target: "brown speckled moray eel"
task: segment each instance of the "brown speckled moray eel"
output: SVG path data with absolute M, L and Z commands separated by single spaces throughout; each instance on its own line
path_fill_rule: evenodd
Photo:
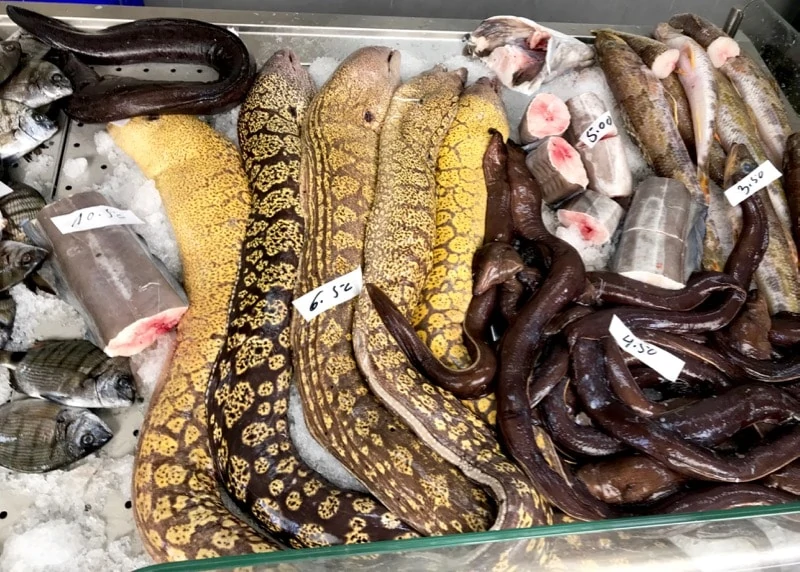
M 238 505 L 256 518 L 272 536 L 292 547 L 317 546 L 417 536 L 369 495 L 340 490 L 303 463 L 290 437 L 287 411 L 292 375 L 290 341 L 291 303 L 303 238 L 303 219 L 300 210 L 300 126 L 313 93 L 312 81 L 292 51 L 280 50 L 267 61 L 242 107 L 238 119 L 240 147 L 253 192 L 253 203 L 241 256 L 240 272 L 232 304 L 226 342 L 221 351 L 209 388 L 208 402 L 211 451 L 222 482 Z
M 307 424 L 313 437 L 339 459 L 378 499 L 407 524 L 423 534 L 444 534 L 486 529 L 492 513 L 485 492 L 429 448 L 373 396 L 357 368 L 350 336 L 355 305 L 354 300 L 335 306 L 308 322 L 295 311 L 292 320 L 293 361 Z M 362 263 L 366 218 L 374 197 L 378 160 L 378 138 L 393 93 L 399 81 L 399 53 L 383 47 L 367 47 L 350 54 L 312 101 L 302 132 L 302 178 L 304 187 L 305 241 L 295 292 L 295 298 L 357 268 Z
M 147 552 L 157 561 L 183 560 L 279 550 L 279 544 L 262 538 L 225 508 L 221 501 L 207 439 L 205 395 L 211 371 L 224 338 L 231 294 L 238 270 L 239 256 L 251 199 L 248 183 L 236 148 L 198 118 L 174 115 L 157 118 L 135 118 L 123 126 L 109 125 L 109 131 L 117 144 L 134 159 L 146 176 L 154 179 L 175 234 L 184 270 L 184 284 L 191 305 L 177 327 L 177 344 L 170 368 L 154 392 L 137 447 L 133 481 L 133 507 L 136 524 Z
M 465 74 L 463 70 L 447 72 L 437 67 L 412 79 L 394 93 L 380 139 L 379 167 L 375 200 L 367 226 L 364 254 L 365 258 L 364 283 L 380 287 L 407 316 L 418 301 L 423 282 L 432 264 L 431 248 L 435 229 L 435 160 L 442 140 L 457 110 L 457 103 Z M 373 392 L 411 427 L 427 445 L 459 468 L 469 477 L 487 487 L 497 502 L 497 515 L 493 528 L 522 528 L 551 522 L 550 509 L 532 489 L 522 471 L 501 453 L 499 444 L 488 427 L 449 393 L 430 384 L 413 369 L 400 348 L 386 329 L 366 293 L 359 297 L 353 328 L 353 343 L 356 359 Z

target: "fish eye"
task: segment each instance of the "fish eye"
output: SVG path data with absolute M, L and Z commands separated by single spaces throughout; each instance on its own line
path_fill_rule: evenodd
M 11 44 L 7 44 L 3 45 L 3 50 L 6 52 L 10 52 L 15 51 L 15 47 Z
M 149 115 L 145 117 L 146 120 L 152 122 L 152 121 L 156 121 L 160 119 L 160 115 Z
M 371 123 L 373 122 L 375 118 L 373 113 L 369 110 L 366 110 L 364 114 L 364 121 L 367 123 Z
M 82 446 L 86 447 L 91 446 L 94 444 L 95 440 L 93 435 L 89 434 L 85 434 L 81 437 L 80 441 Z
M 60 73 L 56 73 L 51 76 L 51 80 L 56 83 L 62 82 L 64 80 L 64 76 Z
M 21 260 L 22 264 L 30 264 L 32 261 L 32 256 L 30 253 L 26 252 L 21 256 Z
M 123 375 L 116 378 L 115 385 L 118 388 L 124 388 L 130 385 L 132 381 L 130 377 L 126 375 Z

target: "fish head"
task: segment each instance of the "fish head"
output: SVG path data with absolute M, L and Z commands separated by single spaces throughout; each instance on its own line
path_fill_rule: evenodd
M 53 136 L 57 132 L 58 128 L 55 122 L 41 112 L 35 110 L 31 110 L 27 113 L 20 115 L 19 125 L 20 131 L 26 136 L 39 143 L 43 142 Z
M 134 402 L 136 395 L 135 382 L 130 368 L 129 359 L 121 357 L 116 357 L 104 361 L 97 372 L 92 372 L 95 379 L 95 388 L 99 402 L 106 408 L 116 408 L 129 406 Z
M 45 81 L 41 85 L 43 90 L 53 101 L 72 95 L 73 89 L 70 81 L 59 69 L 53 66 L 53 68 L 47 76 Z
M 6 266 L 23 269 L 27 272 L 36 268 L 49 254 L 47 250 L 34 246 L 14 241 L 7 240 L 0 242 L 0 261 Z
M 0 58 L 5 62 L 18 62 L 22 52 L 19 42 L 15 41 L 4 41 L 0 43 Z
M 323 88 L 317 101 L 326 103 L 315 108 L 319 111 L 318 120 L 320 124 L 346 125 L 353 129 L 361 130 L 366 136 L 369 131 L 379 134 L 387 113 L 392 96 L 400 82 L 400 52 L 381 46 L 368 46 L 355 51 L 343 61 Z
M 526 18 L 513 16 L 494 16 L 481 22 L 475 30 L 465 37 L 467 54 L 482 57 L 488 56 L 493 50 L 501 46 L 510 44 L 527 45 L 529 38 L 536 33 L 551 33 L 548 29 Z
M 80 459 L 102 448 L 113 436 L 111 429 L 98 417 L 90 411 L 85 409 L 72 407 L 66 407 L 59 413 L 58 422 L 64 426 L 65 443 L 69 455 L 75 460 Z
M 726 161 L 724 172 L 724 187 L 728 188 L 734 185 L 757 168 L 758 164 L 746 146 L 737 142 L 731 148 Z
M 284 99 L 288 102 L 307 102 L 315 90 L 315 86 L 306 68 L 302 66 L 300 58 L 290 49 L 281 49 L 274 53 L 262 67 L 251 89 L 251 93 L 289 93 Z M 305 112 L 305 110 L 294 109 L 293 113 L 296 118 Z

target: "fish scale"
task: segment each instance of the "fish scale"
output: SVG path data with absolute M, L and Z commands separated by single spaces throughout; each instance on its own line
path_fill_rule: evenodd
M 426 446 L 370 392 L 357 367 L 350 335 L 355 304 L 352 300 L 332 308 L 308 322 L 295 311 L 292 323 L 293 358 L 306 421 L 311 434 L 350 470 L 389 509 L 410 526 L 425 534 L 440 534 L 485 529 L 491 513 L 485 493 Z M 352 270 L 363 263 L 365 221 L 374 197 L 378 158 L 378 135 L 399 77 L 399 55 L 388 48 L 370 47 L 355 51 L 340 66 L 317 95 L 308 111 L 302 135 L 302 163 L 306 223 L 305 240 L 294 298 Z
M 419 298 L 424 279 L 432 264 L 431 246 L 434 239 L 436 202 L 435 163 L 441 142 L 458 109 L 458 99 L 464 75 L 435 68 L 402 85 L 393 97 L 381 135 L 376 195 L 367 226 L 365 245 L 365 282 L 380 287 L 407 317 Z M 553 522 L 550 508 L 532 487 L 520 468 L 501 453 L 499 444 L 491 429 L 467 409 L 451 394 L 433 386 L 411 367 L 402 350 L 383 324 L 368 295 L 364 293 L 359 297 L 352 333 L 356 359 L 373 392 L 393 411 L 432 449 L 459 468 L 472 480 L 490 489 L 498 507 L 493 529 L 529 527 Z
M 28 185 L 15 181 L 9 181 L 8 186 L 12 188 L 12 192 L 0 198 L 0 212 L 7 221 L 4 231 L 12 240 L 31 244 L 30 240 L 22 229 L 22 225 L 25 221 L 34 219 L 38 213 L 45 205 L 45 201 L 40 193 Z

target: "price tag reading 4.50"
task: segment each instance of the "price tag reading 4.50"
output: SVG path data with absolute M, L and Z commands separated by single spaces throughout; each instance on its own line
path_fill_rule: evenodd
M 61 233 L 66 234 L 112 226 L 138 224 L 145 224 L 129 210 L 121 210 L 114 207 L 98 205 L 77 210 L 65 215 L 55 216 L 51 220 Z
M 764 188 L 782 176 L 781 172 L 768 160 L 752 172 L 730 188 L 724 193 L 731 205 L 736 206 L 758 191 Z
M 333 307 L 357 297 L 362 289 L 362 271 L 360 266 L 353 271 L 329 282 L 311 291 L 296 299 L 292 303 L 307 322 L 315 317 Z
M 648 366 L 670 381 L 675 381 L 685 365 L 684 361 L 660 348 L 638 339 L 617 316 L 613 316 L 609 328 L 609 332 L 622 349 Z
M 584 132 L 580 137 L 580 142 L 584 143 L 587 147 L 592 148 L 604 137 L 610 133 L 616 134 L 616 128 L 614 125 L 610 112 L 606 112 L 593 122 Z

